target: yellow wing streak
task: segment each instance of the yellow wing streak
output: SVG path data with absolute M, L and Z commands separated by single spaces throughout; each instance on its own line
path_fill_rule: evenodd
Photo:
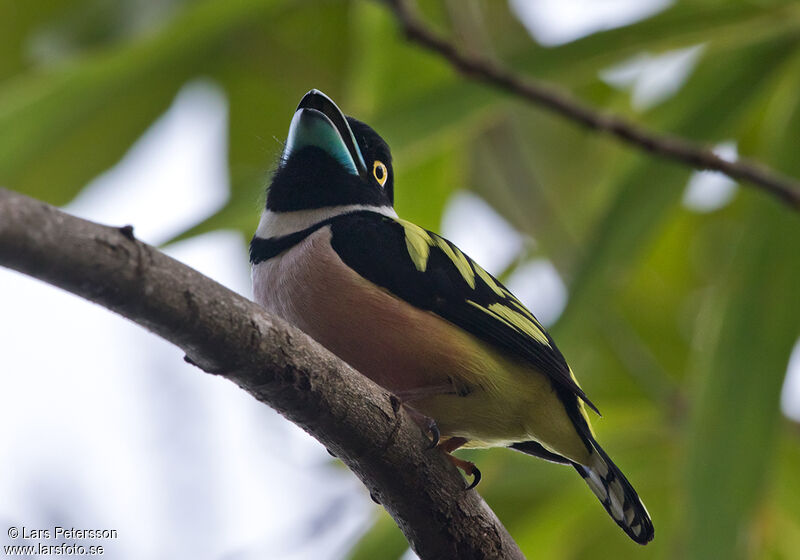
M 453 263 L 465 281 L 471 289 L 475 289 L 475 274 L 467 259 L 459 249 L 455 247 L 451 247 L 444 239 L 438 238 L 435 240 L 437 245 Z
M 489 273 L 484 270 L 481 266 L 473 262 L 473 267 L 478 277 L 497 295 L 501 297 L 506 297 L 506 291 L 501 288 L 492 277 Z
M 511 293 L 506 291 L 508 296 L 508 300 L 529 320 L 533 322 L 540 330 L 544 331 L 543 327 L 533 314 Z
M 431 247 L 435 245 L 441 249 L 454 265 L 471 289 L 475 289 L 475 274 L 468 260 L 458 248 L 452 247 L 443 239 L 429 235 L 424 229 L 410 222 L 403 220 L 397 220 L 404 227 L 406 245 L 409 255 L 417 270 L 421 272 L 426 272 Z
M 528 335 L 535 340 L 549 347 L 550 343 L 544 332 L 532 321 L 520 313 L 512 309 L 501 303 L 495 303 L 488 306 L 488 309 L 498 316 L 504 319 L 515 326 L 519 330 Z
M 578 398 L 578 406 L 579 412 L 585 420 L 590 432 L 593 437 L 597 437 L 595 433 L 590 420 L 583 400 Z M 569 374 L 575 385 L 581 388 L 575 375 L 571 367 L 567 366 L 569 367 Z
M 519 313 L 523 314 L 527 319 L 531 321 L 541 330 L 543 330 L 542 326 L 532 313 L 510 292 L 499 285 L 492 276 L 476 263 L 473 262 L 473 267 L 478 277 L 497 295 L 507 300 L 517 308 Z
M 489 315 L 495 320 L 499 321 L 504 324 L 510 328 L 515 329 L 514 325 L 509 322 L 505 319 L 487 308 L 475 302 L 470 300 L 466 300 L 466 302 L 476 308 L 485 313 Z
M 516 330 L 521 331 L 541 343 L 550 347 L 550 344 L 545 334 L 523 316 L 502 304 L 496 303 L 485 307 L 467 299 L 467 303 L 489 315 L 496 320 L 500 321 L 507 326 Z
M 406 244 L 409 255 L 417 270 L 421 272 L 425 272 L 427 265 L 430 252 L 430 248 L 435 242 L 428 233 L 422 228 L 410 222 L 403 220 L 397 220 L 404 227 Z

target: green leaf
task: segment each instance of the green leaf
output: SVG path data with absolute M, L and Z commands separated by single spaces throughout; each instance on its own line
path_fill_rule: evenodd
M 512 65 L 542 79 L 554 79 L 563 84 L 582 85 L 596 79 L 598 72 L 642 52 L 659 53 L 706 43 L 706 56 L 723 53 L 764 42 L 777 35 L 790 35 L 800 27 L 799 9 L 795 2 L 762 7 L 748 2 L 724 2 L 713 4 L 696 2 L 692 3 L 677 3 L 663 12 L 631 25 L 593 34 L 582 39 L 554 48 L 545 48 L 533 46 L 511 57 Z
M 692 395 L 693 407 L 692 430 L 688 447 L 689 541 L 692 558 L 745 557 L 743 547 L 755 507 L 763 491 L 778 432 L 780 414 L 779 397 L 789 355 L 800 331 L 800 297 L 788 297 L 800 283 L 800 269 L 797 265 L 798 244 L 785 241 L 800 239 L 800 222 L 774 203 L 749 195 L 741 197 L 742 227 L 729 242 L 735 244 L 734 258 L 710 296 L 698 323 L 696 348 L 704 351 L 697 357 L 697 382 Z
M 92 178 L 115 162 L 130 145 L 167 105 L 182 84 L 203 71 L 204 60 L 213 54 L 213 49 L 235 29 L 252 24 L 253 19 L 270 14 L 281 3 L 250 0 L 235 0 L 230 2 L 207 1 L 191 5 L 169 25 L 154 35 L 70 60 L 62 65 L 41 70 L 33 70 L 6 83 L 0 91 L 0 130 L 13 132 L 0 135 L 0 183 L 52 203 L 61 204 L 69 200 Z
M 0 47 L 0 81 L 7 79 L 31 65 L 30 54 L 31 46 L 30 42 L 32 34 L 60 16 L 64 17 L 69 10 L 80 10 L 86 2 L 76 2 L 68 0 L 40 0 L 36 2 L 17 2 L 13 0 L 0 0 Z

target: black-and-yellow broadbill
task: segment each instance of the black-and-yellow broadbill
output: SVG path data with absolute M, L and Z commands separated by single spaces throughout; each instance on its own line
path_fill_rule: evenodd
M 474 465 L 449 454 L 458 447 L 507 447 L 554 462 L 574 466 L 617 524 L 637 543 L 646 544 L 655 534 L 648 512 L 630 483 L 597 442 L 585 408 L 596 409 L 584 393 L 556 344 L 532 313 L 496 279 L 446 239 L 398 217 L 393 207 L 394 177 L 389 145 L 369 126 L 343 114 L 331 99 L 315 89 L 304 95 L 292 119 L 283 154 L 269 187 L 265 207 L 250 247 L 255 300 L 268 310 L 298 327 L 362 373 L 390 391 L 429 428 L 440 449 L 477 481 L 479 474 Z

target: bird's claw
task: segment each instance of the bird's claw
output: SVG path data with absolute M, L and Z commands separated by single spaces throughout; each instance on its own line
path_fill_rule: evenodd
M 431 436 L 431 441 L 427 449 L 433 449 L 437 447 L 440 441 L 440 432 L 438 427 L 436 423 L 432 418 L 428 418 L 427 429 Z
M 468 473 L 474 477 L 472 483 L 467 486 L 465 490 L 471 490 L 477 486 L 481 479 L 481 473 L 479 469 L 473 465 L 472 468 L 472 473 Z
M 440 441 L 440 431 L 434 419 L 427 416 L 415 409 L 406 405 L 405 407 L 406 411 L 415 422 L 425 433 L 426 435 L 430 434 L 431 442 L 427 448 L 430 449 L 437 447 Z M 405 403 L 395 395 L 390 395 L 390 401 L 396 414 L 400 407 Z
M 481 479 L 481 473 L 474 463 L 454 456 L 450 453 L 469 442 L 465 438 L 461 437 L 453 437 L 448 439 L 439 446 L 441 450 L 445 453 L 446 458 L 458 468 L 462 470 L 467 476 L 472 476 L 474 480 L 465 488 L 468 490 L 475 488 Z

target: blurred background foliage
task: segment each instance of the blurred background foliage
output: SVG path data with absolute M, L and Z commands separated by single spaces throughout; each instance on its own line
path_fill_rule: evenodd
M 605 415 L 595 423 L 601 441 L 634 483 L 656 521 L 656 540 L 644 550 L 634 545 L 613 525 L 573 471 L 503 450 L 466 452 L 484 474 L 479 490 L 530 558 L 797 558 L 800 553 L 800 437 L 798 425 L 780 413 L 781 388 L 800 326 L 800 215 L 753 188 L 727 185 L 733 196 L 709 208 L 686 203 L 687 183 L 708 179 L 681 165 L 657 160 L 457 75 L 444 61 L 404 41 L 387 9 L 372 1 L 208 0 L 0 0 L 0 184 L 57 205 L 69 203 L 89 181 L 114 165 L 167 107 L 184 84 L 199 77 L 218 84 L 229 102 L 229 199 L 221 210 L 178 236 L 184 238 L 217 229 L 235 229 L 249 239 L 256 225 L 264 187 L 298 98 L 312 86 L 327 92 L 346 111 L 371 124 L 389 141 L 395 156 L 398 212 L 435 231 L 453 193 L 474 191 L 528 239 L 502 277 L 535 258 L 551 260 L 568 289 L 568 305 L 551 330 L 587 392 Z M 521 72 L 554 83 L 596 107 L 620 113 L 650 127 L 709 144 L 734 143 L 737 151 L 793 177 L 800 176 L 800 3 L 786 0 L 680 0 L 637 22 L 548 47 L 537 42 L 515 16 L 526 1 L 426 0 L 420 6 L 426 20 L 464 47 L 485 54 Z M 351 552 L 353 558 L 399 558 L 408 547 L 390 518 L 376 505 L 374 522 Z M 643 102 L 634 66 L 648 60 L 657 67 L 677 52 L 690 60 L 670 93 Z

